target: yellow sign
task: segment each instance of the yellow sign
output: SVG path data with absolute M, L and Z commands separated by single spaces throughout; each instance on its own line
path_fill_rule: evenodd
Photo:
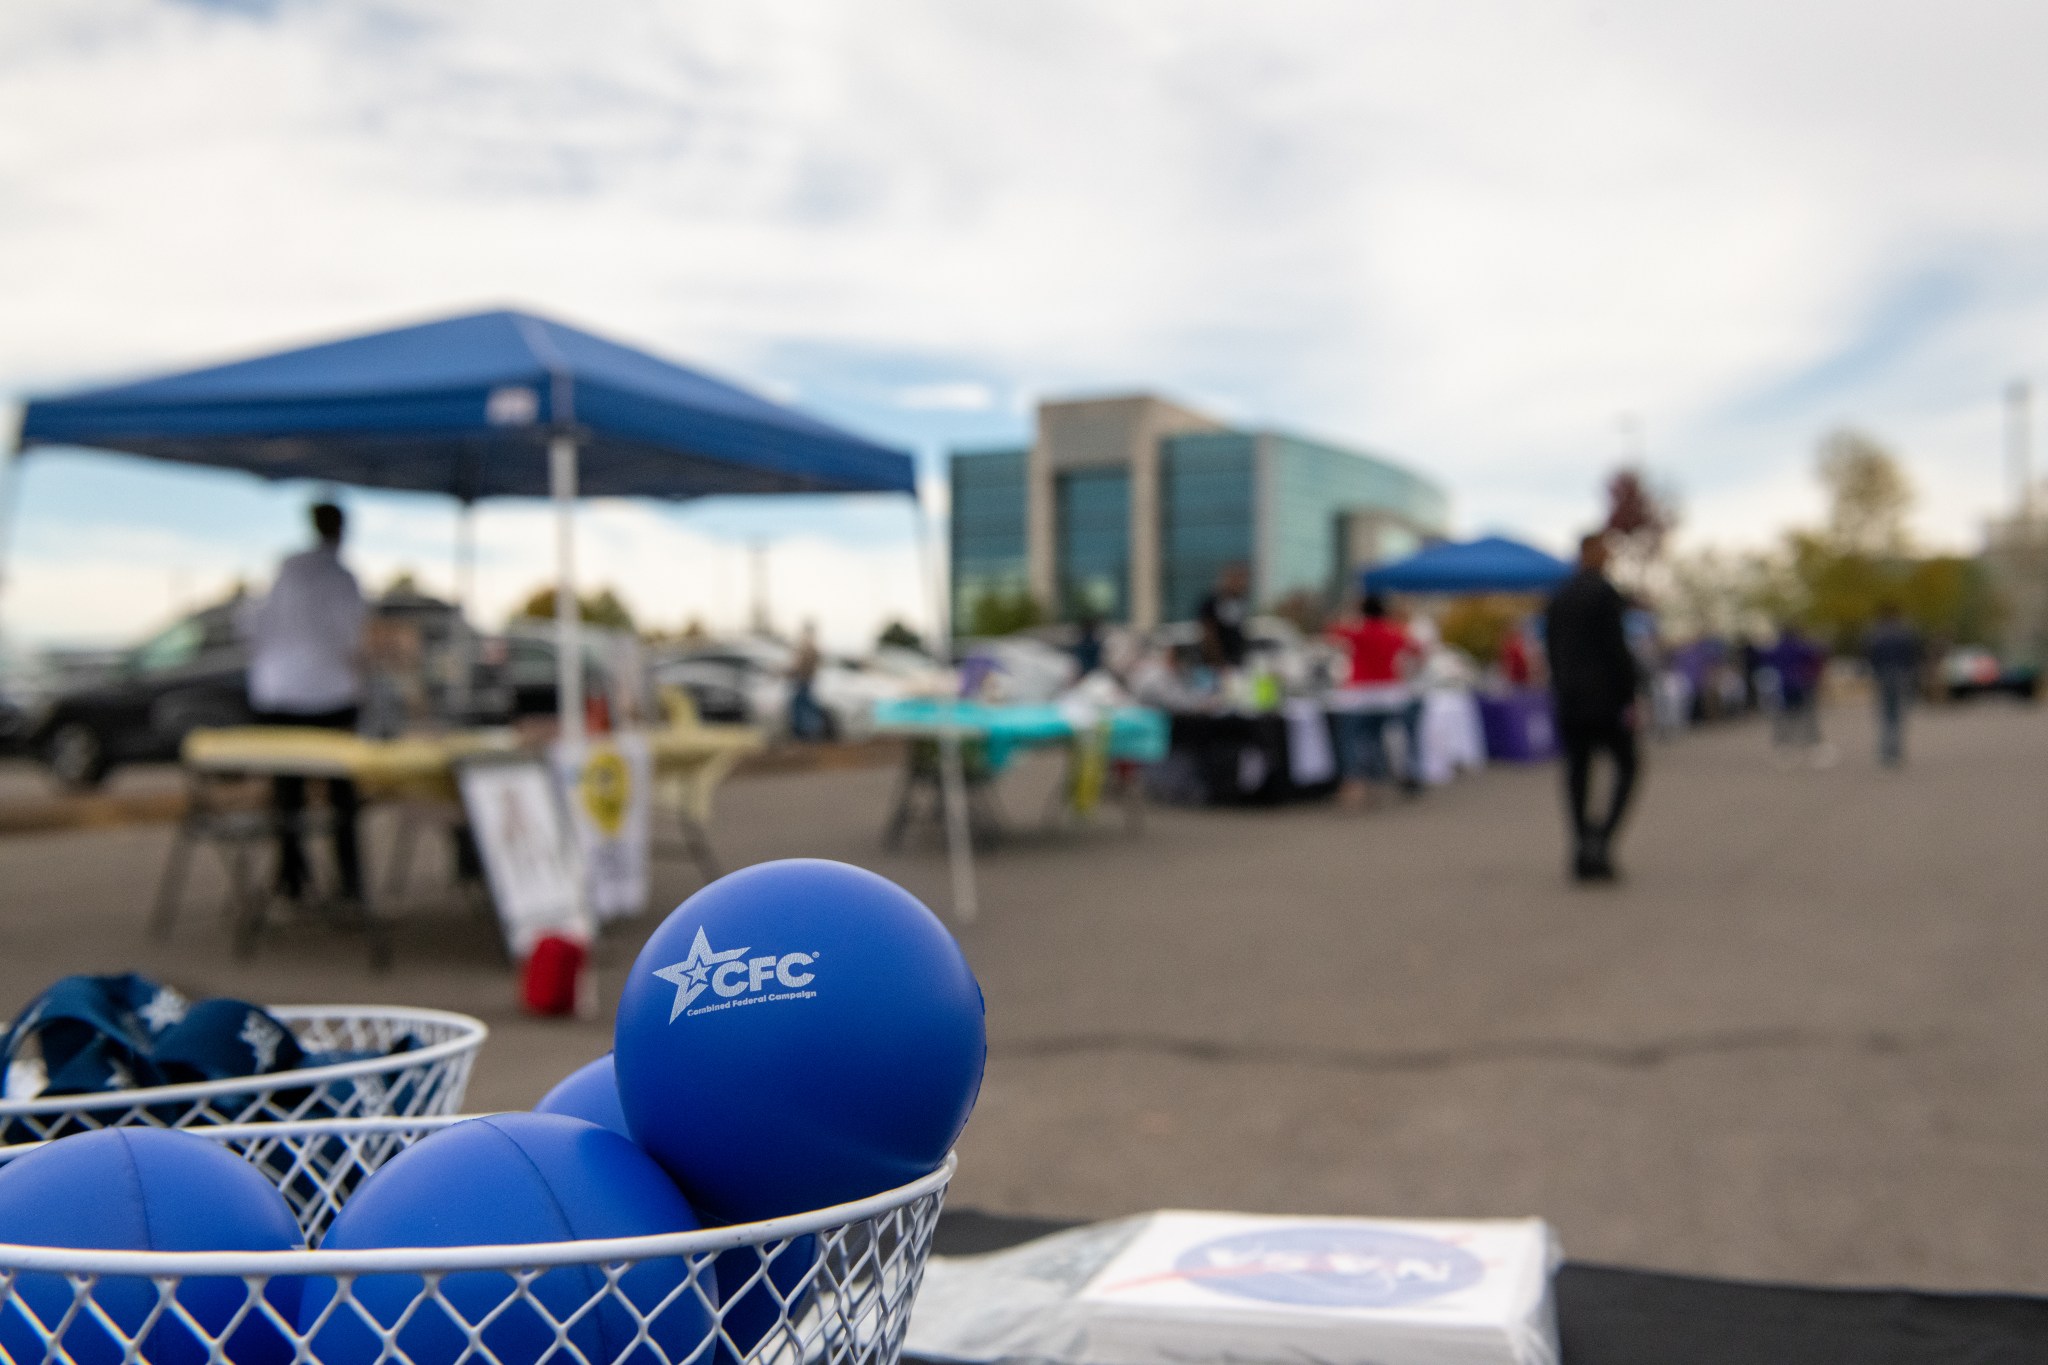
M 595 750 L 583 768 L 579 788 L 584 808 L 597 828 L 608 838 L 616 838 L 622 829 L 632 797 L 631 771 L 624 757 L 615 749 L 607 747 Z

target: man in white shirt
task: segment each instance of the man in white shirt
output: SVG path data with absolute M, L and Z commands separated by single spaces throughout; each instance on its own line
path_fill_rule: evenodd
M 283 561 L 271 590 L 255 610 L 251 625 L 250 704 L 260 723 L 354 730 L 362 690 L 361 657 L 367 610 L 355 577 L 339 560 L 346 519 L 338 506 L 326 502 L 311 508 L 311 519 L 320 543 Z M 306 778 L 281 775 L 274 780 L 272 806 L 277 817 L 279 845 L 278 892 L 298 900 L 306 891 L 309 870 L 298 830 L 306 799 Z M 362 899 L 362 877 L 357 835 L 358 798 L 354 784 L 344 778 L 326 781 L 340 894 L 348 900 Z

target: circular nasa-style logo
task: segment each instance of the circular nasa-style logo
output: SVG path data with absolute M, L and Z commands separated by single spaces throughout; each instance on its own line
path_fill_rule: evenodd
M 1186 1250 L 1175 1263 L 1175 1273 L 1184 1280 L 1214 1292 L 1260 1301 L 1310 1307 L 1381 1308 L 1417 1304 L 1469 1287 L 1483 1278 L 1484 1266 L 1473 1254 L 1450 1243 L 1418 1235 L 1340 1225 L 1286 1228 L 1237 1234 L 1212 1240 Z

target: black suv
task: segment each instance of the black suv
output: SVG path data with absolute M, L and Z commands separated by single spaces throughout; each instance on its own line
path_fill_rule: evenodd
M 30 748 L 64 785 L 94 787 L 119 763 L 176 758 L 185 735 L 197 727 L 242 724 L 251 717 L 246 697 L 247 648 L 236 629 L 237 600 L 183 618 L 106 666 L 85 672 L 56 694 L 30 736 Z
M 246 695 L 249 649 L 238 628 L 245 600 L 236 598 L 186 617 L 110 662 L 73 669 L 28 731 L 28 747 L 65 786 L 91 789 L 121 763 L 175 760 L 188 733 L 196 728 L 244 725 L 253 719 Z M 525 716 L 554 713 L 556 649 L 549 624 L 518 622 L 499 638 L 475 635 L 451 604 L 407 590 L 393 590 L 370 604 L 374 621 L 408 628 L 420 651 L 407 677 L 408 696 L 391 697 L 369 681 L 361 730 L 378 736 L 399 733 L 413 712 L 455 725 L 503 725 Z M 585 626 L 585 696 L 611 695 L 616 689 L 611 632 Z M 641 678 L 634 699 L 644 717 L 657 714 Z M 469 688 L 458 688 L 467 661 Z

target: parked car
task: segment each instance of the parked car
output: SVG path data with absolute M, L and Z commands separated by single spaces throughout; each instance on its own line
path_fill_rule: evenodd
M 553 623 L 542 620 L 515 621 L 502 636 L 486 638 L 479 649 L 478 684 L 480 692 L 502 710 L 482 717 L 480 723 L 505 723 L 522 718 L 551 716 L 557 713 L 557 653 Z M 584 624 L 580 633 L 583 657 L 583 692 L 587 703 L 600 698 L 610 722 L 659 721 L 661 714 L 647 653 L 634 633 Z
M 681 687 L 691 695 L 706 720 L 730 720 L 760 725 L 778 733 L 787 728 L 794 649 L 784 643 L 756 636 L 668 650 L 652 669 L 657 683 Z M 826 738 L 855 738 L 871 733 L 875 702 L 944 689 L 943 674 L 914 651 L 886 650 L 869 659 L 826 654 L 814 681 L 814 692 L 826 718 Z
M 60 662 L 48 652 L 24 652 L 0 647 L 0 756 L 28 753 L 38 723 L 60 681 Z
M 1955 701 L 1979 696 L 2003 694 L 2030 701 L 2036 699 L 2039 686 L 2039 669 L 2004 664 L 1992 651 L 1979 647 L 1962 647 L 1951 650 L 1942 661 L 1941 680 L 1946 696 Z
M 96 786 L 120 763 L 175 758 L 186 734 L 197 727 L 242 724 L 252 719 L 246 696 L 247 650 L 235 627 L 239 601 L 231 601 L 181 619 L 124 654 L 105 669 L 88 670 L 50 698 L 29 739 L 29 747 L 63 785 L 82 788 Z
M 196 728 L 247 724 L 254 718 L 247 700 L 248 646 L 239 629 L 245 600 L 237 598 L 186 616 L 131 649 L 72 661 L 34 712 L 25 745 L 66 787 L 96 787 L 120 764 L 175 759 L 187 734 Z M 415 709 L 438 718 L 472 724 L 505 723 L 516 702 L 507 670 L 489 663 L 489 652 L 449 604 L 413 593 L 394 593 L 371 605 L 375 622 L 408 627 L 418 646 L 410 676 L 414 695 L 396 698 L 381 696 L 374 680 L 365 704 L 365 728 L 396 732 L 406 717 L 380 718 L 382 711 Z M 459 686 L 465 656 L 472 672 L 467 690 Z M 551 702 L 553 652 L 550 644 L 545 657 Z
M 656 665 L 656 678 L 661 685 L 681 688 L 691 699 L 701 720 L 713 723 L 748 723 L 753 716 L 743 668 L 728 661 L 705 658 L 683 658 Z

